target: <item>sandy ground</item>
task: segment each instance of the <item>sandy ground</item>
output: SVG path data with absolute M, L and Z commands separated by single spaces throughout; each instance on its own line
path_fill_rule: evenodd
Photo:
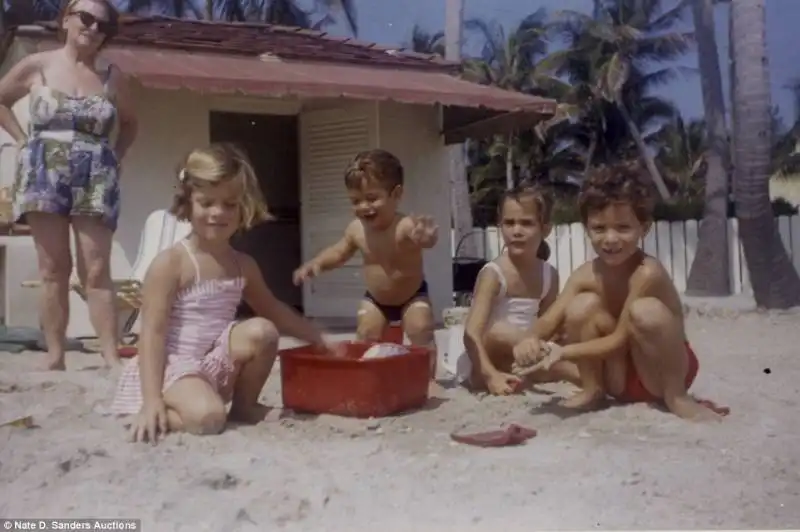
M 0 418 L 32 413 L 38 429 L 0 427 L 0 517 L 141 517 L 146 531 L 204 531 L 271 530 L 348 531 L 471 530 L 620 529 L 800 528 L 800 426 L 798 422 L 800 313 L 779 315 L 748 314 L 734 318 L 690 317 L 687 327 L 702 364 L 693 392 L 732 408 L 728 420 L 714 425 L 689 424 L 648 406 L 615 406 L 603 411 L 562 419 L 557 410 L 546 406 L 553 396 L 544 393 L 508 398 L 480 398 L 459 389 L 438 390 L 427 411 L 376 421 L 328 417 L 299 418 L 274 412 L 269 421 L 254 427 L 234 428 L 214 438 L 173 435 L 157 447 L 125 443 L 121 420 L 99 414 L 107 404 L 114 384 L 96 368 L 98 355 L 72 354 L 67 361 L 72 370 L 62 374 L 31 371 L 43 356 L 39 353 L 0 354 Z M 540 435 L 521 447 L 482 449 L 452 443 L 448 433 L 459 428 L 489 430 L 513 421 L 537 429 Z M 279 375 L 274 373 L 263 393 L 264 403 L 280 407 Z M 549 388 L 557 396 L 570 391 L 565 384 Z

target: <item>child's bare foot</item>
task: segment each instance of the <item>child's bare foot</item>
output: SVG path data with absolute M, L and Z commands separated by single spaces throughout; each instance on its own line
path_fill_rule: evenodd
M 65 358 L 64 354 L 58 355 L 52 355 L 48 353 L 44 366 L 44 371 L 66 371 Z
M 228 416 L 228 420 L 234 422 L 251 425 L 257 424 L 265 420 L 268 414 L 272 409 L 264 405 L 258 403 L 248 407 L 241 407 L 237 408 L 232 406 Z
M 585 389 L 578 392 L 561 402 L 561 405 L 567 408 L 579 410 L 589 410 L 597 408 L 604 399 L 605 398 L 605 394 L 603 390 L 593 389 Z
M 673 399 L 668 406 L 670 411 L 679 417 L 687 420 L 704 422 L 713 421 L 722 421 L 722 416 L 710 409 L 694 400 L 691 396 L 687 395 Z

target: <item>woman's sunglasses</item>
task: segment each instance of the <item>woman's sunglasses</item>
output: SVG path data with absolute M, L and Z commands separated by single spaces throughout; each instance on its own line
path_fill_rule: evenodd
M 76 11 L 72 13 L 78 17 L 82 25 L 87 28 L 90 28 L 96 24 L 97 26 L 97 31 L 102 34 L 107 35 L 112 32 L 112 24 L 108 21 L 99 19 L 92 14 L 84 11 Z

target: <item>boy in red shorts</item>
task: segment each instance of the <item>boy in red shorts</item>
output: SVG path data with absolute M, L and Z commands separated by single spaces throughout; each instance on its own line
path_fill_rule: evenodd
M 547 368 L 559 360 L 574 361 L 580 373 L 582 390 L 564 402 L 564 406 L 586 410 L 595 406 L 608 394 L 623 402 L 663 402 L 671 412 L 685 419 L 719 419 L 719 415 L 699 403 L 687 393 L 699 370 L 698 361 L 685 337 L 683 308 L 679 295 L 667 272 L 657 259 L 645 254 L 639 245 L 652 223 L 653 203 L 649 187 L 641 181 L 639 165 L 622 164 L 595 169 L 586 177 L 578 201 L 581 218 L 597 258 L 584 264 L 571 274 L 564 289 L 549 309 L 533 326 L 531 335 L 514 347 L 516 365 Z M 562 347 L 544 343 L 563 328 L 568 344 Z

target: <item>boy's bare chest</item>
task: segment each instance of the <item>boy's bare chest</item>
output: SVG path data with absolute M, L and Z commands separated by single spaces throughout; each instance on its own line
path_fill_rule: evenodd
M 597 283 L 597 292 L 605 308 L 613 317 L 618 318 L 621 314 L 630 291 L 630 286 L 628 280 L 602 280 Z
M 365 236 L 359 243 L 363 257 L 365 263 L 370 264 L 395 265 L 407 263 L 412 256 L 415 255 L 414 250 L 408 246 L 404 246 L 393 234 L 369 238 Z

